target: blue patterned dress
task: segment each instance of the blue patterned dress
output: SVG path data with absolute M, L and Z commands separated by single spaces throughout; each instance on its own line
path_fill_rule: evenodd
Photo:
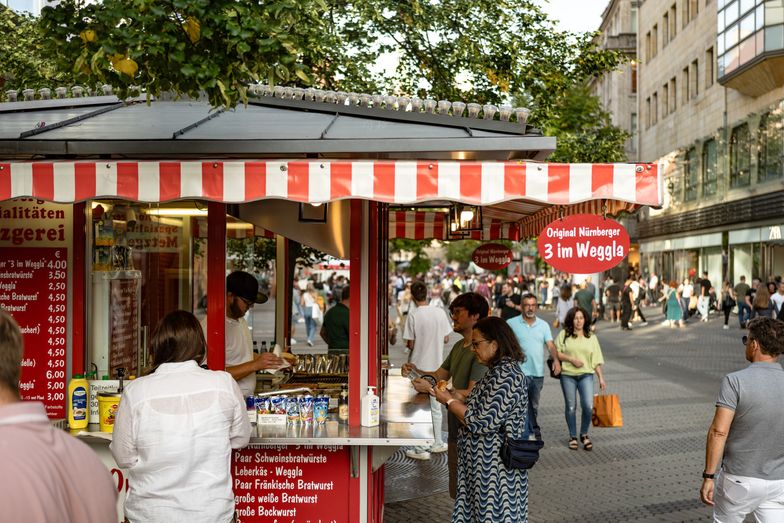
M 504 437 L 502 430 L 504 426 L 512 438 L 520 438 L 524 430 L 528 399 L 524 375 L 518 362 L 504 358 L 486 374 L 475 386 L 466 401 L 465 425 L 460 428 L 458 438 L 457 494 L 452 519 L 452 523 L 527 523 L 528 483 L 528 470 L 508 470 L 500 460 L 500 450 Z

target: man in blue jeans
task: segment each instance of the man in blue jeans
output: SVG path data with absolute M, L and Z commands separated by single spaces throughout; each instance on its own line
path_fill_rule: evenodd
M 747 283 L 745 275 L 740 275 L 740 282 L 734 288 L 738 312 L 739 323 L 741 328 L 745 329 L 751 313 L 751 309 L 750 300 L 747 299 L 751 289 Z
M 545 347 L 554 361 L 554 373 L 559 375 L 561 369 L 549 324 L 536 316 L 537 304 L 536 295 L 524 295 L 520 306 L 522 311 L 522 315 L 509 319 L 507 322 L 514 332 L 525 354 L 525 361 L 521 366 L 526 378 L 526 385 L 528 393 L 528 413 L 525 432 L 523 437 L 542 439 L 539 425 L 537 419 L 540 396 L 544 381 L 545 369 Z

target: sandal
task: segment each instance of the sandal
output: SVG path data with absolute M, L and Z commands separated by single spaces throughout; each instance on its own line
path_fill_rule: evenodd
M 584 450 L 589 451 L 593 450 L 593 445 L 588 436 L 589 435 L 581 435 L 580 440 L 582 442 Z
M 568 447 L 572 450 L 578 450 L 579 446 L 577 439 L 578 438 L 573 437 L 569 439 Z

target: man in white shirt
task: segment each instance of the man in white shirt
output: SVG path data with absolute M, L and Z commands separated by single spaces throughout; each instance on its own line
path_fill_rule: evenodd
M 244 317 L 249 310 L 253 308 L 254 304 L 263 304 L 269 298 L 258 290 L 258 281 L 250 274 L 243 271 L 235 271 L 226 277 L 226 293 L 225 358 L 225 370 L 230 373 L 237 382 L 244 397 L 255 394 L 257 371 L 272 368 L 278 368 L 283 364 L 283 360 L 271 352 L 254 355 L 252 348 L 252 339 L 249 327 Z M 206 317 L 201 323 L 206 336 Z
M 782 319 L 782 304 L 784 304 L 784 281 L 782 281 L 777 283 L 778 292 L 772 295 L 770 299 L 773 301 L 775 306 L 777 319 Z
M 414 364 L 417 369 L 431 369 L 438 368 L 443 360 L 443 349 L 452 331 L 452 326 L 443 309 L 428 305 L 427 287 L 422 281 L 415 281 L 411 287 L 411 293 L 417 307 L 409 313 L 404 329 L 403 337 L 410 352 L 409 362 Z M 409 457 L 422 460 L 430 459 L 430 453 L 437 453 L 446 451 L 448 447 L 443 441 L 442 432 L 442 421 L 443 417 L 441 405 L 434 396 L 430 396 L 430 403 L 434 433 L 434 444 L 430 447 L 415 447 L 405 452 Z

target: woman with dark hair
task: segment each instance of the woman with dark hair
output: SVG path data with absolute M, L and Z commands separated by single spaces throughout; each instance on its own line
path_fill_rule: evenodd
M 513 331 L 503 319 L 492 316 L 478 320 L 473 329 L 472 349 L 478 360 L 489 368 L 484 377 L 477 382 L 467 398 L 458 393 L 436 387 L 431 392 L 462 424 L 458 436 L 457 494 L 452 519 L 452 523 L 487 522 L 527 522 L 528 482 L 527 470 L 506 468 L 500 457 L 501 446 L 507 436 L 511 439 L 521 439 L 525 426 L 528 400 L 525 379 L 520 364 L 525 359 L 522 350 Z
M 752 303 L 751 319 L 761 316 L 774 319 L 775 319 L 775 304 L 770 298 L 770 293 L 765 285 L 760 284 L 758 287 Z
M 587 434 L 592 418 L 594 387 L 594 373 L 597 375 L 601 391 L 606 390 L 606 384 L 603 377 L 602 366 L 604 362 L 602 352 L 596 335 L 591 333 L 588 313 L 579 306 L 570 310 L 565 319 L 564 328 L 559 334 L 556 340 L 559 360 L 562 362 L 561 383 L 565 406 L 565 415 L 570 437 L 568 447 L 573 450 L 579 449 L 576 428 L 576 397 L 579 390 L 581 410 L 580 441 L 586 451 L 592 451 L 593 445 Z
M 148 374 L 127 384 L 123 393 L 116 419 L 110 450 L 118 466 L 127 470 L 129 482 L 132 486 L 125 501 L 125 515 L 129 522 L 158 522 L 181 521 L 211 523 L 232 521 L 235 505 L 230 472 L 231 449 L 247 446 L 251 430 L 243 397 L 237 384 L 230 374 L 202 369 L 199 365 L 206 353 L 206 343 L 198 320 L 188 311 L 175 311 L 164 317 L 153 333 L 150 344 L 153 356 L 153 366 Z

